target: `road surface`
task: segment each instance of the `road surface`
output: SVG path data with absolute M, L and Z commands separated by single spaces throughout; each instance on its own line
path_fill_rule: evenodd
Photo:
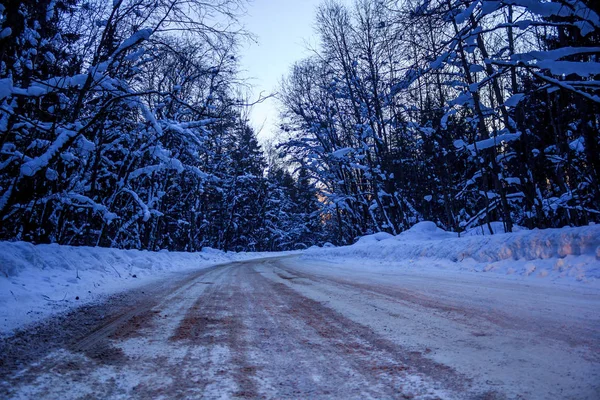
M 226 264 L 205 269 L 171 282 L 161 282 L 112 297 L 102 304 L 85 306 L 0 342 L 0 398 L 31 399 L 109 398 L 172 399 L 184 398 L 351 399 L 600 399 L 600 296 L 592 290 L 545 286 L 468 275 L 436 277 L 403 271 L 388 273 L 346 270 L 342 266 L 294 257 L 281 257 Z

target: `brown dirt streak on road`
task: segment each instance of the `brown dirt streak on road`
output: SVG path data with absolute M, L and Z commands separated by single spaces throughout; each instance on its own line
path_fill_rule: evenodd
M 381 381 L 381 374 L 387 374 L 394 377 L 391 373 L 406 369 L 411 369 L 431 378 L 451 390 L 463 391 L 467 389 L 469 379 L 447 366 L 437 363 L 418 352 L 410 352 L 391 342 L 381 337 L 365 326 L 352 321 L 330 308 L 316 301 L 303 296 L 298 292 L 291 289 L 285 284 L 272 281 L 262 275 L 255 275 L 255 280 L 262 280 L 262 283 L 256 283 L 255 286 L 266 286 L 269 293 L 274 293 L 283 298 L 289 312 L 293 315 L 295 320 L 301 320 L 316 331 L 328 344 L 335 347 L 335 351 L 341 352 L 354 366 L 358 372 L 376 381 Z M 381 363 L 375 359 L 368 362 L 354 357 L 358 355 L 367 357 L 376 352 L 383 353 L 396 362 L 391 364 Z M 288 271 L 291 277 L 296 271 Z
M 158 282 L 140 288 L 110 296 L 101 303 L 85 305 L 61 315 L 57 315 L 30 328 L 18 331 L 12 336 L 0 339 L 0 394 L 9 389 L 14 382 L 13 374 L 23 367 L 33 364 L 55 350 L 64 348 L 77 352 L 81 352 L 100 363 L 112 364 L 123 360 L 123 353 L 109 344 L 108 339 L 113 335 L 115 339 L 133 337 L 139 329 L 149 326 L 154 315 L 150 310 L 159 303 L 159 300 L 177 291 L 208 273 L 222 266 L 218 265 L 191 273 L 180 279 L 166 283 Z M 22 382 L 26 377 L 22 376 L 17 379 Z M 29 373 L 30 378 L 34 379 L 34 374 Z
M 143 383 L 136 387 L 136 398 L 151 399 L 158 397 L 182 399 L 190 398 L 190 392 L 194 393 L 203 392 L 211 382 L 211 379 L 206 378 L 203 373 L 207 370 L 214 367 L 212 360 L 205 358 L 201 364 L 194 355 L 194 350 L 200 346 L 207 348 L 216 343 L 213 336 L 202 337 L 209 331 L 210 322 L 216 322 L 216 318 L 199 316 L 205 310 L 205 306 L 214 302 L 221 289 L 221 278 L 228 272 L 229 266 L 224 266 L 219 270 L 210 271 L 211 284 L 207 286 L 186 312 L 173 333 L 167 340 L 171 344 L 179 343 L 188 349 L 185 356 L 179 361 L 177 369 L 172 367 L 164 356 L 156 361 L 158 367 L 162 369 L 164 374 L 171 378 L 171 383 L 162 387 L 149 387 Z M 187 293 L 181 293 L 170 301 L 177 301 Z M 204 282 L 195 282 L 195 284 L 204 284 Z
M 108 343 L 108 339 L 122 340 L 138 336 L 140 331 L 145 328 L 150 328 L 157 313 L 152 309 L 158 306 L 165 301 L 176 302 L 185 296 L 190 287 L 198 283 L 197 280 L 208 274 L 224 274 L 223 268 L 219 269 L 220 265 L 199 271 L 191 277 L 178 284 L 168 292 L 152 295 L 145 301 L 136 303 L 136 305 L 129 308 L 121 314 L 111 317 L 110 320 L 103 324 L 68 347 L 69 350 L 83 352 L 92 358 L 98 358 L 98 353 L 100 350 L 100 360 L 103 356 L 106 351 L 109 354 L 120 351 Z
M 255 366 L 249 364 L 246 354 L 247 350 L 246 333 L 246 329 L 241 311 L 245 309 L 247 300 L 239 285 L 231 275 L 236 273 L 239 268 L 243 268 L 244 263 L 240 263 L 235 267 L 228 267 L 228 275 L 225 282 L 221 282 L 212 286 L 208 296 L 201 296 L 190 308 L 169 340 L 173 342 L 181 341 L 198 346 L 209 347 L 216 344 L 224 345 L 231 350 L 232 358 L 231 372 L 239 386 L 239 390 L 233 396 L 245 398 L 256 398 L 258 394 L 253 379 Z M 224 338 L 219 335 L 223 334 Z
M 258 375 L 266 376 L 268 381 L 276 380 L 270 390 L 276 390 L 275 398 L 292 398 L 322 396 L 330 397 L 334 392 L 339 398 L 364 398 L 366 393 L 373 398 L 382 397 L 382 392 L 375 390 L 375 386 L 380 385 L 382 381 L 381 376 L 375 376 L 371 370 L 366 370 L 360 360 L 355 357 L 361 352 L 348 353 L 340 350 L 339 345 L 342 341 L 353 342 L 357 339 L 351 336 L 323 338 L 296 313 L 287 293 L 280 293 L 277 287 L 272 286 L 269 281 L 253 268 L 242 270 L 240 279 L 253 289 L 249 293 L 248 302 L 248 323 L 252 328 L 253 335 L 250 339 L 255 352 L 256 362 L 262 364 Z M 344 370 L 346 366 L 351 368 L 352 384 L 344 381 Z M 278 354 L 283 352 L 289 354 L 290 359 L 279 356 L 265 358 L 270 354 Z M 320 383 L 313 382 L 310 377 L 316 374 L 323 377 Z M 361 355 L 368 356 L 368 351 L 364 350 Z

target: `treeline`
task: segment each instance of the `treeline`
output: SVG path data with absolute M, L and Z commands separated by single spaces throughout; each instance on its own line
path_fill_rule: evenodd
M 302 169 L 293 176 L 278 162 L 268 162 L 246 120 L 247 106 L 237 74 L 237 49 L 245 34 L 235 20 L 243 10 L 241 1 L 153 0 L 28 0 L 0 2 L 0 240 L 22 240 L 38 243 L 103 246 L 157 250 L 162 249 L 195 251 L 207 246 L 228 250 L 280 250 L 306 247 L 321 240 L 316 189 Z
M 442 229 L 459 231 L 501 220 L 508 232 L 516 225 L 539 228 L 600 222 L 600 10 L 591 0 L 456 0 L 356 1 L 350 7 L 328 0 L 318 9 L 316 25 L 321 41 L 313 56 L 296 64 L 281 90 L 284 135 L 278 148 L 261 149 L 247 120 L 248 106 L 237 64 L 239 47 L 246 34 L 236 21 L 245 6 L 241 0 L 202 1 L 194 0 L 0 0 L 0 240 L 21 240 L 42 243 L 195 251 L 207 246 L 228 250 L 288 250 L 331 241 L 343 245 L 364 234 L 380 231 L 399 233 L 421 220 L 434 220 Z
M 507 233 L 516 225 L 532 228 L 558 227 L 600 222 L 600 23 L 598 2 L 573 0 L 431 0 L 379 1 L 357 0 L 350 6 L 328 0 L 318 9 L 316 25 L 320 41 L 312 56 L 296 64 L 282 86 L 284 149 L 289 159 L 306 168 L 323 193 L 323 218 L 328 234 L 338 243 L 350 243 L 359 235 L 380 231 L 397 234 L 421 220 L 432 220 L 445 229 L 459 232 L 483 224 L 501 220 Z

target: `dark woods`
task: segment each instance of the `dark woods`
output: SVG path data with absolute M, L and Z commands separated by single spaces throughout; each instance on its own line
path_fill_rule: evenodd
M 207 2 L 191 0 L 1 0 L 0 11 L 0 239 L 62 244 L 195 251 L 207 246 L 228 250 L 282 250 L 300 248 L 325 242 L 350 243 L 359 235 L 380 231 L 399 233 L 421 220 L 432 220 L 444 229 L 458 231 L 501 220 L 505 229 L 579 225 L 600 220 L 599 93 L 600 20 L 590 1 L 564 0 L 547 3 L 536 0 L 466 1 L 358 1 L 349 8 L 327 1 L 317 12 L 317 28 L 322 42 L 311 58 L 297 63 L 281 89 L 283 121 L 279 146 L 262 150 L 247 120 L 247 106 L 237 68 L 238 49 L 246 34 L 236 21 L 245 6 L 238 0 Z
M 295 178 L 272 162 L 266 174 L 267 162 L 244 115 L 246 108 L 236 70 L 238 45 L 245 35 L 235 22 L 244 5 L 235 0 L 212 2 L 181 0 L 29 0 L 1 2 L 0 48 L 1 65 L 0 96 L 0 239 L 48 243 L 194 251 L 206 246 L 229 250 L 267 250 L 301 248 L 320 239 L 308 234 L 317 205 L 316 191 L 301 173 Z

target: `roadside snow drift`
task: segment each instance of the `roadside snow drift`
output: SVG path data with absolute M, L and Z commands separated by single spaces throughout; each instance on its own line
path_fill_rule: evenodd
M 459 238 L 456 233 L 447 232 L 439 228 L 432 222 L 421 222 L 404 232 L 396 236 L 385 233 L 379 233 L 360 238 L 356 244 L 349 246 L 329 248 L 312 248 L 306 253 L 307 257 L 369 260 L 373 261 L 400 262 L 425 268 L 436 266 L 446 269 L 465 270 L 477 272 L 492 272 L 519 277 L 531 277 L 544 278 L 563 282 L 576 281 L 596 284 L 600 283 L 600 225 L 592 225 L 583 227 L 539 230 L 530 231 L 517 227 L 517 232 L 490 235 L 487 228 L 475 228 Z M 496 222 L 491 228 L 499 231 L 499 226 Z
M 24 242 L 0 242 L 0 336 L 8 334 L 14 329 L 56 313 L 124 290 L 131 289 L 161 278 L 167 278 L 174 273 L 194 270 L 221 263 L 251 258 L 261 256 L 257 253 L 228 253 L 208 248 L 196 253 L 171 252 L 165 251 L 155 252 L 132 250 L 123 250 L 95 247 L 79 247 L 52 245 L 34 245 Z

